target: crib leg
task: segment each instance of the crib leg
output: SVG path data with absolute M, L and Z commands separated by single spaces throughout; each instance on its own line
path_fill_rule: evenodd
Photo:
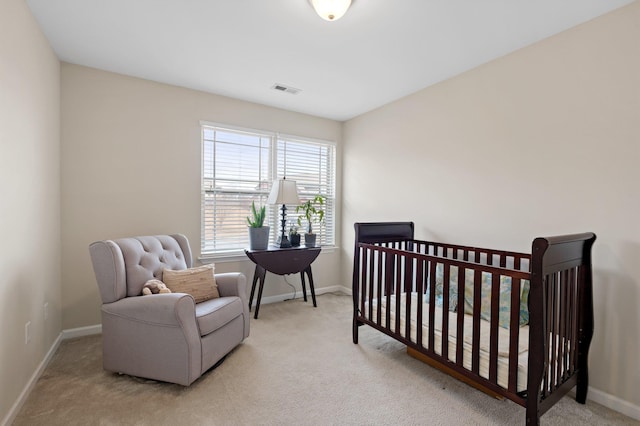
M 587 394 L 589 382 L 588 373 L 588 355 L 592 333 L 586 333 L 585 337 L 579 341 L 579 345 L 577 366 L 578 370 L 577 374 L 577 378 L 576 401 L 582 404 L 586 403 Z
M 540 418 L 537 404 L 533 404 L 527 403 L 526 410 L 526 425 L 529 426 L 539 426 L 540 424 Z
M 354 344 L 358 344 L 358 329 L 361 324 L 354 318 L 352 327 L 353 342 Z
M 581 369 L 578 373 L 577 379 L 576 400 L 578 403 L 585 404 L 586 402 L 588 387 L 588 372 L 585 367 L 585 369 Z

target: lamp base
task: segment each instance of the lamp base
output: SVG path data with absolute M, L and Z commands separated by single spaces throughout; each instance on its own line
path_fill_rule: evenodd
M 292 245 L 290 241 L 288 239 L 286 235 L 283 235 L 278 238 L 277 245 L 281 248 L 288 248 L 292 247 Z
M 281 235 L 278 239 L 277 244 L 278 244 L 280 248 L 288 248 L 292 247 L 292 246 L 285 233 L 286 229 L 286 211 L 287 209 L 285 204 L 283 204 L 281 209 L 282 213 L 281 226 Z

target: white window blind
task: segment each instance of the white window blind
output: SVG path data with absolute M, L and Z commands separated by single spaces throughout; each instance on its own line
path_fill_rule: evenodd
M 322 226 L 314 222 L 314 233 L 318 234 L 318 242 L 322 245 L 335 245 L 335 145 L 329 142 L 315 141 L 297 137 L 281 136 L 268 132 L 250 131 L 203 124 L 202 129 L 202 222 L 201 255 L 229 255 L 241 253 L 248 245 L 248 235 L 246 217 L 250 215 L 251 204 L 254 200 L 257 206 L 265 205 L 273 180 L 282 177 L 297 181 L 300 198 L 303 202 L 319 194 L 325 196 L 325 220 Z M 280 233 L 279 206 L 267 206 L 267 217 L 265 224 L 271 226 L 270 237 L 272 244 Z M 287 206 L 287 228 L 297 220 L 294 206 Z M 299 232 L 303 233 L 306 226 L 305 222 Z

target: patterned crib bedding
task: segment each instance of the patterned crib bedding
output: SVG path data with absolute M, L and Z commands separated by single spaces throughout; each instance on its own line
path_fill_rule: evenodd
M 393 332 L 406 338 L 406 293 L 402 293 L 400 301 L 400 327 L 396 330 L 396 295 L 391 295 L 390 300 L 391 304 L 388 322 L 386 316 L 387 297 L 372 300 L 372 318 L 368 318 L 369 312 L 369 302 L 366 302 L 363 314 L 368 319 L 384 327 L 388 327 Z M 509 371 L 509 329 L 498 326 L 498 361 L 497 380 L 499 385 L 506 389 L 508 385 Z M 525 325 L 519 328 L 519 337 L 517 379 L 517 392 L 527 389 L 527 378 L 529 327 Z M 489 378 L 489 349 L 490 323 L 481 318 L 480 326 L 479 375 L 485 378 Z M 464 314 L 464 328 L 463 367 L 472 370 L 472 355 L 473 319 L 471 315 Z M 451 362 L 456 362 L 457 312 L 447 312 L 449 317 L 448 342 L 448 357 Z M 443 311 L 440 306 L 435 306 L 434 352 L 442 356 L 442 329 Z M 417 305 L 425 299 L 414 292 L 411 295 L 411 310 L 410 341 L 417 344 Z M 428 347 L 429 319 L 429 304 L 423 302 L 422 347 Z M 381 315 L 378 319 L 378 302 L 381 306 Z

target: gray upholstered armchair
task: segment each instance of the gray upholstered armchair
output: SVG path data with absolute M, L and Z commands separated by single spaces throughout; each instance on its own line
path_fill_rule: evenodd
M 192 267 L 192 255 L 187 238 L 182 235 L 164 235 L 128 238 L 95 242 L 90 245 L 90 253 L 102 301 L 103 366 L 105 370 L 184 385 L 188 386 L 219 361 L 249 335 L 249 313 L 246 292 L 246 277 L 240 273 L 215 274 L 215 279 L 221 297 L 196 304 L 192 296 L 184 293 L 157 294 L 152 296 L 140 296 L 144 284 L 151 279 L 162 279 L 163 268 L 180 270 Z

